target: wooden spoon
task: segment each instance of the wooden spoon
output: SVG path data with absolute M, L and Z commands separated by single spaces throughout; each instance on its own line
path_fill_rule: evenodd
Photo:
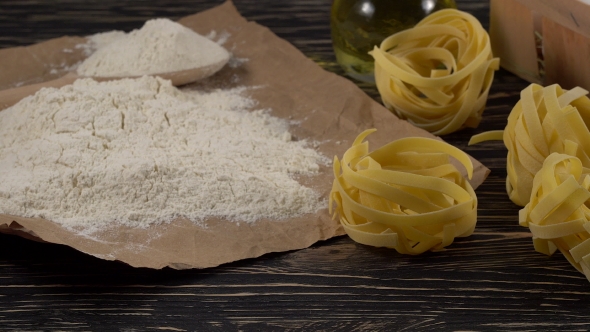
M 72 83 L 79 78 L 84 78 L 84 76 L 80 76 L 73 72 L 69 72 L 68 74 L 56 79 L 40 83 L 32 84 L 0 91 L 0 111 L 15 104 L 24 98 L 33 94 L 45 87 L 50 87 L 59 88 Z M 152 74 L 149 76 L 158 76 L 162 78 L 170 80 L 174 86 L 179 86 L 201 80 L 214 74 L 226 65 L 228 58 L 224 58 L 218 62 L 205 66 L 184 70 L 158 74 Z M 125 77 L 90 77 L 98 81 L 105 81 L 126 78 L 133 78 L 139 76 L 127 76 Z

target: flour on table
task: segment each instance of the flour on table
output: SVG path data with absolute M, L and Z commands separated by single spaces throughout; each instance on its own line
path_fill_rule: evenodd
M 41 217 L 71 228 L 92 231 L 119 224 L 134 227 L 145 227 L 181 216 L 197 222 L 209 217 L 218 217 L 235 221 L 253 222 L 262 218 L 281 219 L 314 212 L 326 205 L 315 191 L 298 183 L 293 177 L 316 174 L 324 158 L 303 141 L 292 141 L 287 121 L 271 116 L 264 110 L 248 111 L 257 103 L 244 95 L 244 87 L 210 92 L 182 91 L 172 86 L 169 80 L 145 76 L 140 78 L 104 82 L 82 79 L 60 89 L 46 88 L 0 113 L 0 213 L 28 217 Z
M 77 73 L 82 76 L 99 77 L 117 77 L 149 75 L 183 70 L 206 66 L 219 62 L 227 62 L 230 56 L 228 52 L 220 45 L 182 25 L 165 18 L 159 18 L 146 21 L 142 28 L 126 34 L 119 31 L 95 35 L 90 38 L 90 48 L 97 50 L 77 67 Z

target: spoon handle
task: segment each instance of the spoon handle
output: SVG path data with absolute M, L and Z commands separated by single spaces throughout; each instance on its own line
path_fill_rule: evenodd
M 45 87 L 51 87 L 58 88 L 72 83 L 78 78 L 77 74 L 71 72 L 59 78 L 53 80 L 40 83 L 27 85 L 19 87 L 8 89 L 0 91 L 0 110 L 7 108 L 15 104 L 21 100 L 26 97 L 34 94 L 41 89 Z

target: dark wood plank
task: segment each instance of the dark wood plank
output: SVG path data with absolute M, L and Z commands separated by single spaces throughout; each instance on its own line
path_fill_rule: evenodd
M 493 171 L 477 192 L 479 200 L 479 220 L 474 236 L 457 240 L 447 251 L 413 257 L 400 255 L 393 251 L 362 246 L 345 237 L 329 240 L 300 251 L 272 254 L 211 269 L 182 271 L 135 269 L 120 263 L 100 260 L 63 246 L 39 243 L 0 233 L 0 331 L 81 330 L 147 331 L 306 330 L 365 330 L 560 331 L 590 330 L 589 296 L 590 283 L 559 254 L 549 258 L 534 251 L 528 229 L 518 226 L 518 208 L 509 201 L 504 188 L 506 151 L 500 141 L 467 147 L 466 143 L 471 135 L 488 129 L 502 129 L 512 106 L 527 83 L 502 70 L 496 75 L 481 127 L 445 136 L 446 140 L 473 155 Z M 26 1 L 0 1 L 0 48 L 24 45 L 63 35 L 83 35 L 116 29 L 127 30 L 139 27 L 145 20 L 155 17 L 178 18 L 214 6 L 222 1 L 180 1 L 162 0 L 155 2 L 122 0 L 82 1 Z M 236 0 L 235 4 L 244 16 L 268 27 L 329 71 L 343 74 L 334 62 L 329 31 L 329 1 L 295 0 L 282 1 Z M 459 8 L 472 13 L 487 27 L 489 5 L 487 1 L 459 0 Z M 370 95 L 378 100 L 378 94 L 373 86 L 356 82 Z

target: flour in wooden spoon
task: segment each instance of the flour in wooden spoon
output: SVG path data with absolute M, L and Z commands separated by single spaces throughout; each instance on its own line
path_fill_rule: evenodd
M 183 216 L 195 221 L 213 217 L 252 222 L 261 218 L 281 219 L 316 211 L 324 205 L 315 191 L 299 184 L 293 177 L 297 174 L 308 175 L 318 171 L 322 156 L 301 141 L 292 141 L 286 121 L 271 116 L 264 110 L 246 111 L 256 103 L 243 95 L 243 89 L 219 90 L 212 92 L 184 92 L 172 86 L 169 81 L 147 76 L 137 79 L 128 79 L 98 83 L 90 79 L 82 79 L 60 89 L 47 88 L 0 113 L 0 213 L 5 214 L 49 219 L 71 228 L 81 228 L 91 231 L 118 224 L 135 227 L 141 227 Z
M 211 65 L 220 62 L 227 62 L 230 54 L 220 45 L 184 26 L 165 18 L 147 20 L 141 29 L 132 31 L 127 34 L 121 32 L 95 35 L 91 40 L 97 49 L 90 57 L 83 61 L 77 69 L 77 73 L 82 76 L 93 77 L 121 77 L 138 76 L 173 72 Z

